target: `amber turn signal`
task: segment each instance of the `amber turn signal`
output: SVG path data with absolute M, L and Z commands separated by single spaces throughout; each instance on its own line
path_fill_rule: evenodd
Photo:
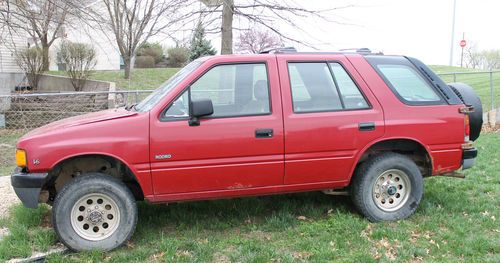
M 17 149 L 16 150 L 16 155 L 15 153 L 16 159 L 16 165 L 19 167 L 26 167 L 27 165 L 27 159 L 26 152 L 25 150 Z

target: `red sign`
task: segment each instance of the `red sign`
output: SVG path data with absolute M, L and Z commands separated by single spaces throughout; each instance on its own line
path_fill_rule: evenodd
M 466 46 L 466 40 L 461 40 L 460 43 L 460 47 L 463 48 Z

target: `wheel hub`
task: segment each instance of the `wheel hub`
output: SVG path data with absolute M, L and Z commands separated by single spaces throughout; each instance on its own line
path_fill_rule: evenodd
M 116 203 L 111 197 L 106 194 L 96 193 L 88 194 L 79 199 L 73 206 L 71 213 L 71 224 L 75 232 L 82 238 L 93 241 L 103 240 L 111 235 L 117 230 L 120 220 L 120 210 Z
M 97 210 L 94 210 L 90 212 L 87 218 L 88 221 L 94 224 L 97 224 L 103 221 L 103 217 L 101 212 Z
M 387 189 L 387 194 L 391 196 L 395 195 L 397 191 L 397 190 L 396 186 L 392 185 L 390 185 Z
M 373 195 L 373 199 L 375 203 L 378 207 L 384 211 L 389 212 L 397 210 L 403 206 L 404 206 L 408 199 L 411 192 L 411 185 L 409 177 L 406 173 L 400 170 L 396 169 L 392 169 L 386 171 L 377 177 L 374 183 L 372 191 Z

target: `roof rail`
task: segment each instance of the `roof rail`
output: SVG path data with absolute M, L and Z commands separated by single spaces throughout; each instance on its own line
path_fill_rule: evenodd
M 353 52 L 367 54 L 368 52 L 368 54 L 372 53 L 370 49 L 368 48 L 348 48 L 346 49 L 341 49 L 338 51 L 343 51 L 341 52 L 348 51 Z
M 281 48 L 276 48 L 263 51 L 258 54 L 272 54 L 289 53 L 295 53 L 298 51 L 293 47 L 279 47 Z

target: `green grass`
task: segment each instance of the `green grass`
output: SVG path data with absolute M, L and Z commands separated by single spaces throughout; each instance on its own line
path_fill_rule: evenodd
M 330 262 L 334 261 L 349 262 L 386 262 L 394 259 L 398 262 L 420 261 L 443 262 L 500 262 L 500 159 L 498 148 L 500 141 L 500 133 L 483 134 L 477 142 L 479 154 L 476 166 L 466 171 L 467 179 L 439 177 L 425 179 L 425 191 L 423 200 L 415 215 L 406 220 L 382 223 L 370 223 L 356 212 L 348 198 L 327 196 L 317 192 L 224 200 L 192 202 L 167 205 L 152 205 L 144 202 L 139 204 L 139 221 L 135 235 L 127 245 L 108 253 L 98 252 L 63 255 L 57 254 L 49 256 L 49 262 L 65 262 L 69 261 L 86 262 L 136 262 L 151 261 L 174 262 L 268 262 L 272 261 L 293 262 Z M 53 231 L 40 225 L 49 212 L 45 206 L 35 211 L 16 206 L 9 220 L 0 221 L 0 225 L 6 225 L 15 231 L 0 244 L 0 261 L 14 257 L 28 255 L 32 245 L 39 251 L 56 242 Z
M 469 74 L 463 75 L 457 74 L 454 79 L 453 75 L 441 75 L 441 77 L 446 83 L 457 82 L 462 82 L 467 84 L 473 87 L 481 99 L 483 106 L 483 111 L 485 112 L 490 110 L 492 105 L 490 91 L 490 75 L 487 73 L 479 73 L 475 74 Z M 430 66 L 434 71 L 439 74 L 447 73 L 460 72 L 476 72 L 481 70 L 468 69 L 459 67 L 441 66 Z M 500 72 L 493 73 L 494 101 L 494 107 L 496 108 L 500 107 Z
M 157 88 L 164 82 L 176 73 L 180 69 L 176 68 L 154 68 L 150 69 L 133 69 L 130 80 L 124 79 L 124 70 L 116 71 L 94 71 L 89 79 L 105 81 L 115 82 L 117 88 L 132 90 L 153 90 Z M 54 75 L 65 75 L 65 71 L 50 71 L 49 74 Z

